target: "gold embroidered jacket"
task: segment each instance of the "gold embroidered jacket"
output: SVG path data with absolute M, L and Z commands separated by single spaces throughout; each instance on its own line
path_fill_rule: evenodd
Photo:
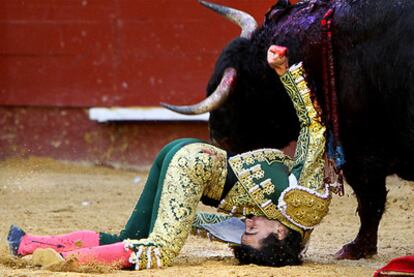
M 303 64 L 293 66 L 280 78 L 294 105 L 300 124 L 300 134 L 298 138 L 294 160 L 277 149 L 262 149 L 237 155 L 229 159 L 229 163 L 239 180 L 221 203 L 219 209 L 237 215 L 251 214 L 265 216 L 270 219 L 278 220 L 288 227 L 297 231 L 306 237 L 310 232 L 322 219 L 327 214 L 330 201 L 330 192 L 323 182 L 324 172 L 325 128 L 321 120 L 319 107 L 312 97 L 304 76 Z

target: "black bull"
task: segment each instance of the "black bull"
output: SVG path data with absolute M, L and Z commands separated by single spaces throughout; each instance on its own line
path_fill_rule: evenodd
M 297 118 L 291 102 L 274 72 L 267 66 L 266 51 L 271 44 L 288 46 L 290 65 L 303 60 L 308 75 L 308 80 L 322 107 L 324 102 L 321 33 L 320 21 L 329 8 L 334 8 L 332 45 L 338 96 L 339 124 L 346 160 L 344 171 L 346 179 L 356 194 L 361 225 L 357 237 L 336 254 L 338 258 L 358 259 L 368 257 L 377 252 L 378 225 L 384 211 L 387 193 L 385 181 L 387 175 L 396 174 L 405 179 L 414 181 L 414 1 L 408 0 L 395 1 L 385 0 L 346 0 L 330 1 L 314 0 L 291 6 L 276 5 L 266 17 L 264 24 L 253 33 L 250 39 L 236 38 L 224 50 L 217 61 L 215 70 L 209 82 L 207 90 L 209 95 L 217 87 L 226 68 L 233 67 L 237 72 L 237 79 L 230 95 L 222 105 L 211 112 L 209 124 L 212 139 L 225 149 L 235 152 L 240 152 L 263 147 L 281 148 L 297 138 L 299 129 Z

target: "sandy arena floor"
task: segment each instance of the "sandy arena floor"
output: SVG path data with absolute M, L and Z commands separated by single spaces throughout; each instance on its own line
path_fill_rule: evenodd
M 345 243 L 354 238 L 360 223 L 356 214 L 356 200 L 350 188 L 346 187 L 346 195 L 342 198 L 334 197 L 330 213 L 324 221 L 315 231 L 303 266 L 278 268 L 237 265 L 226 245 L 191 236 L 181 254 L 176 260 L 175 265 L 166 269 L 137 272 L 113 270 L 109 268 L 94 266 L 82 268 L 76 272 L 63 272 L 44 270 L 32 266 L 29 261 L 10 257 L 6 247 L 6 235 L 10 224 L 16 223 L 28 232 L 38 234 L 56 234 L 81 229 L 87 229 L 110 232 L 117 232 L 126 221 L 144 185 L 146 172 L 127 171 L 69 163 L 64 163 L 46 159 L 31 158 L 26 160 L 12 159 L 0 163 L 0 276 L 170 276 L 308 276 L 353 276 L 372 276 L 375 269 L 380 267 L 393 257 L 414 254 L 414 221 L 412 217 L 414 201 L 414 185 L 393 177 L 388 179 L 389 194 L 387 211 L 382 221 L 380 229 L 379 255 L 371 259 L 356 261 L 335 261 L 332 255 Z M 53 270 L 70 270 L 70 265 Z M 200 209 L 214 211 L 210 208 L 200 207 Z

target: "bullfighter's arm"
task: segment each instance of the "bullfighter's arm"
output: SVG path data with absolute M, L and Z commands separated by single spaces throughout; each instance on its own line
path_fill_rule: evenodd
M 293 66 L 288 69 L 287 54 L 287 48 L 278 46 L 271 46 L 268 52 L 268 61 L 270 66 L 274 68 L 284 86 L 292 101 L 300 123 L 300 132 L 294 157 L 295 161 L 291 172 L 295 175 L 300 185 L 319 191 L 324 190 L 323 179 L 324 173 L 325 129 L 320 116 L 320 109 L 309 88 L 305 78 L 305 72 L 302 63 Z
M 204 212 L 197 212 L 192 224 L 192 228 L 194 229 L 198 229 L 201 228 L 201 225 L 206 224 L 212 224 L 221 222 L 230 218 L 231 218 L 231 216 L 223 214 L 210 213 Z

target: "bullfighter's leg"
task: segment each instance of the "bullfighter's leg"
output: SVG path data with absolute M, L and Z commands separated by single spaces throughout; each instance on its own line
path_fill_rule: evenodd
M 103 245 L 95 247 L 79 249 L 72 251 L 61 253 L 64 259 L 67 259 L 71 257 L 75 257 L 77 265 L 83 265 L 93 263 L 97 263 L 112 266 L 119 268 L 127 268 L 132 265 L 129 261 L 132 251 L 128 249 L 125 249 L 123 242 L 118 242 L 113 244 Z
M 358 203 L 358 212 L 361 225 L 357 237 L 351 242 L 347 244 L 339 251 L 335 255 L 337 259 L 354 259 L 367 258 L 377 253 L 377 247 L 378 229 L 381 218 L 385 208 L 386 199 L 387 193 L 385 179 L 386 181 L 386 172 L 385 168 L 376 168 L 370 163 L 366 167 L 360 164 L 349 162 L 348 159 L 348 164 L 354 164 L 345 169 L 347 181 L 353 189 L 356 195 Z
M 66 252 L 59 253 L 54 249 L 49 248 L 43 249 L 36 249 L 33 254 L 31 261 L 34 265 L 39 265 L 43 267 L 47 267 L 61 263 L 69 259 L 73 259 L 74 264 L 79 265 L 97 264 L 107 265 L 116 268 L 127 268 L 133 265 L 129 262 L 129 258 L 133 250 L 125 249 L 123 242 L 120 242 L 112 244 L 78 249 Z
M 201 141 L 197 139 L 180 139 L 167 144 L 159 153 L 153 164 L 143 191 L 126 225 L 119 235 L 115 235 L 86 230 L 78 231 L 61 235 L 49 236 L 35 236 L 30 234 L 26 234 L 23 230 L 16 226 L 12 225 L 9 232 L 8 239 L 9 247 L 14 255 L 25 255 L 32 254 L 37 248 L 52 248 L 59 252 L 65 252 L 81 248 L 90 247 L 120 242 L 127 238 L 136 239 L 147 237 L 152 227 L 154 219 L 154 215 L 157 211 L 154 207 L 154 202 L 160 193 L 161 184 L 170 161 L 175 152 L 185 145 L 194 142 Z
M 195 142 L 201 142 L 197 139 L 185 138 L 187 139 L 182 139 L 176 140 L 166 145 L 159 153 L 154 161 L 150 171 L 143 191 L 123 230 L 117 236 L 116 234 L 100 233 L 100 245 L 112 244 L 113 243 L 120 242 L 126 239 L 137 239 L 146 238 L 150 233 L 156 212 L 156 208 L 154 211 L 154 202 L 157 203 L 156 199 L 159 195 L 161 190 L 163 181 L 170 161 L 176 152 L 184 146 L 184 145 Z
M 38 236 L 30 234 L 27 234 L 18 227 L 13 225 L 9 231 L 8 240 L 10 249 L 14 255 L 24 256 L 33 253 L 36 249 L 43 248 L 52 248 L 59 252 L 63 252 L 86 247 L 93 247 L 99 245 L 99 233 L 94 231 L 84 230 L 65 234 L 49 236 Z M 18 233 L 20 230 L 20 238 Z

